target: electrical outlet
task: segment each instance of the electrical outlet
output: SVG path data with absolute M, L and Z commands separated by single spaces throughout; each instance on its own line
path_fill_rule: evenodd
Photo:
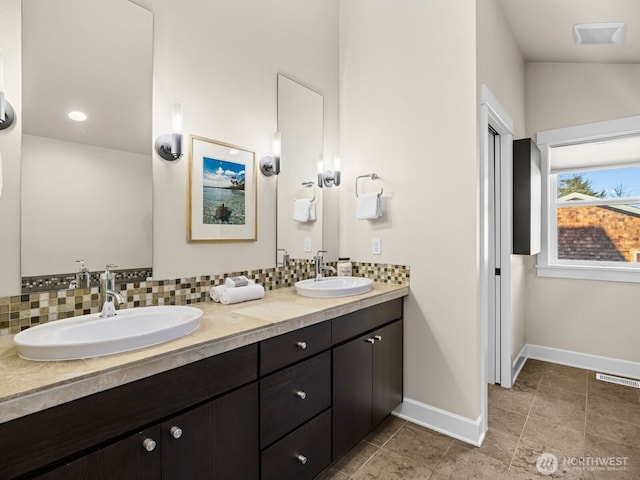
M 381 239 L 379 238 L 373 238 L 372 241 L 372 254 L 377 255 L 381 255 Z
M 305 237 L 304 240 L 304 251 L 307 252 L 311 252 L 312 250 L 312 243 L 311 238 L 307 237 Z

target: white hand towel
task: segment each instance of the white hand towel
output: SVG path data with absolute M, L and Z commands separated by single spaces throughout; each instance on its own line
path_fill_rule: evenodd
M 246 286 L 255 284 L 254 280 L 249 279 L 245 276 L 235 276 L 233 277 L 227 277 L 225 280 L 225 286 L 228 288 L 232 288 Z
M 296 221 L 304 223 L 310 221 L 310 211 L 312 203 L 310 199 L 298 199 L 294 201 L 293 218 Z M 314 214 L 315 217 L 315 211 Z
M 357 198 L 356 209 L 356 218 L 361 220 L 365 219 L 368 220 L 380 218 L 382 214 L 380 195 L 379 193 L 368 193 L 364 194 L 360 194 Z
M 218 285 L 220 286 L 215 286 L 210 288 L 210 296 L 212 300 L 216 302 L 220 302 L 220 294 L 227 289 L 224 285 Z
M 314 221 L 316 220 L 316 206 L 314 202 L 312 200 L 309 205 L 309 221 L 313 222 Z
M 264 298 L 265 292 L 264 287 L 257 284 L 241 287 L 226 289 L 220 294 L 220 302 L 224 304 L 232 304 L 252 300 Z

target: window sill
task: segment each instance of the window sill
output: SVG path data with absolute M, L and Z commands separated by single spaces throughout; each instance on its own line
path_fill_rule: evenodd
M 575 279 L 621 282 L 640 283 L 640 269 L 634 268 L 630 268 L 603 266 L 600 267 L 596 266 L 570 265 L 564 265 L 536 264 L 538 277 L 545 277 Z

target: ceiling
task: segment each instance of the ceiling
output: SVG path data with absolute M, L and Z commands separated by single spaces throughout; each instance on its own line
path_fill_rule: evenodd
M 499 0 L 526 62 L 597 63 L 640 63 L 640 0 Z M 627 23 L 626 43 L 619 45 L 576 45 L 573 40 L 573 25 L 583 23 L 608 22 L 621 22 Z

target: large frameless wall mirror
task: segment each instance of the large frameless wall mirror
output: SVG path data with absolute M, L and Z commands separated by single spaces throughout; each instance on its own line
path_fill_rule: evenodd
M 279 73 L 278 78 L 278 129 L 282 135 L 281 172 L 278 178 L 277 203 L 277 248 L 286 250 L 292 258 L 312 258 L 317 250 L 322 250 L 323 217 L 322 210 L 322 190 L 317 185 L 317 164 L 323 150 L 323 95 Z M 294 212 L 295 200 L 313 199 L 315 206 L 315 220 L 303 221 L 294 221 Z M 281 266 L 283 253 L 281 250 L 277 259 Z
M 152 264 L 152 191 L 151 150 L 153 18 L 151 12 L 127 0 L 22 0 L 23 127 L 22 162 L 21 265 L 24 292 L 70 287 L 64 275 L 76 271 L 76 260 L 83 259 L 89 271 L 102 271 L 107 263 L 114 263 L 130 277 L 149 275 Z

